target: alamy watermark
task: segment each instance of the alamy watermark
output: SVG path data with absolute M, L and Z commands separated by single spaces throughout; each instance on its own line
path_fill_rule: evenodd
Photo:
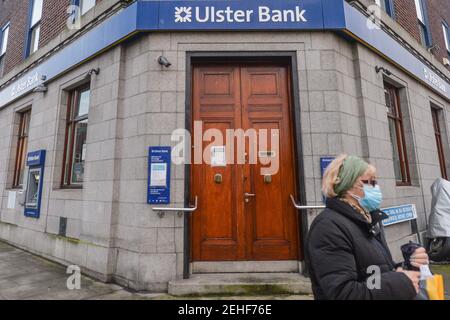
M 66 24 L 69 30 L 77 30 L 81 29 L 81 9 L 79 5 L 69 5 L 66 11 L 69 15 L 66 21 Z
M 217 128 L 209 128 L 203 131 L 204 123 L 201 121 L 194 121 L 193 132 L 193 136 L 187 129 L 178 129 L 174 130 L 170 140 L 177 143 L 172 152 L 172 162 L 177 165 L 188 164 L 204 164 L 220 167 L 235 164 L 248 164 L 255 165 L 260 164 L 260 175 L 273 175 L 277 173 L 279 169 L 280 157 L 280 129 L 229 129 L 221 130 Z
M 71 275 L 67 278 L 66 285 L 68 290 L 80 290 L 81 288 L 81 270 L 79 266 L 75 265 L 71 265 L 67 267 L 66 273 Z
M 381 270 L 379 266 L 376 265 L 372 265 L 367 268 L 367 273 L 371 275 L 366 279 L 366 286 L 367 286 L 369 290 L 377 289 L 381 289 Z

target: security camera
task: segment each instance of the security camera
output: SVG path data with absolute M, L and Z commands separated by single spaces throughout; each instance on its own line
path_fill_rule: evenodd
M 158 61 L 159 64 L 167 68 L 171 66 L 172 65 L 170 61 L 165 57 L 163 56 L 159 56 Z

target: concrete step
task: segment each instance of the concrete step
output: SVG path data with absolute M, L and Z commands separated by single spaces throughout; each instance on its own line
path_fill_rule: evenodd
M 305 295 L 312 294 L 311 284 L 309 279 L 297 273 L 217 273 L 213 274 L 192 274 L 189 279 L 179 280 L 169 282 L 168 293 L 174 296 L 194 296 L 217 295 L 263 295 L 286 294 Z

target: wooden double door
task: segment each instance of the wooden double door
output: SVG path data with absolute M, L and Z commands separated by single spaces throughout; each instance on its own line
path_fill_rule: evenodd
M 290 194 L 295 194 L 295 175 L 293 137 L 293 122 L 291 118 L 289 68 L 286 64 L 270 63 L 200 63 L 193 66 L 192 101 L 192 118 L 193 146 L 191 172 L 191 194 L 198 197 L 198 209 L 191 217 L 191 249 L 193 261 L 253 261 L 296 260 L 299 256 L 298 216 L 290 200 Z M 216 137 L 220 132 L 223 137 L 223 141 Z

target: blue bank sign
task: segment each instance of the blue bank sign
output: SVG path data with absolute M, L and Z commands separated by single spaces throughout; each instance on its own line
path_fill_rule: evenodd
M 415 205 L 413 204 L 406 204 L 408 205 L 404 205 L 393 207 L 392 207 L 381 209 L 384 212 L 390 217 L 382 221 L 383 225 L 386 226 L 415 219 L 417 218 L 417 214 Z
M 240 29 L 244 30 L 253 29 L 301 29 L 305 28 L 314 29 L 323 28 L 323 18 L 321 1 L 313 0 L 294 1 L 290 0 L 278 1 L 253 1 L 176 1 L 160 2 L 159 9 L 159 29 L 175 30 L 203 30 Z
M 236 31 L 279 30 L 319 30 L 342 31 L 375 50 L 427 85 L 446 99 L 450 101 L 450 84 L 448 80 L 435 73 L 424 63 L 383 30 L 367 28 L 367 17 L 344 0 L 215 0 L 179 1 L 175 0 L 159 1 L 138 0 L 103 22 L 10 83 L 0 88 L 0 108 L 31 92 L 41 83 L 46 84 L 71 69 L 138 32 L 179 31 L 232 30 Z

